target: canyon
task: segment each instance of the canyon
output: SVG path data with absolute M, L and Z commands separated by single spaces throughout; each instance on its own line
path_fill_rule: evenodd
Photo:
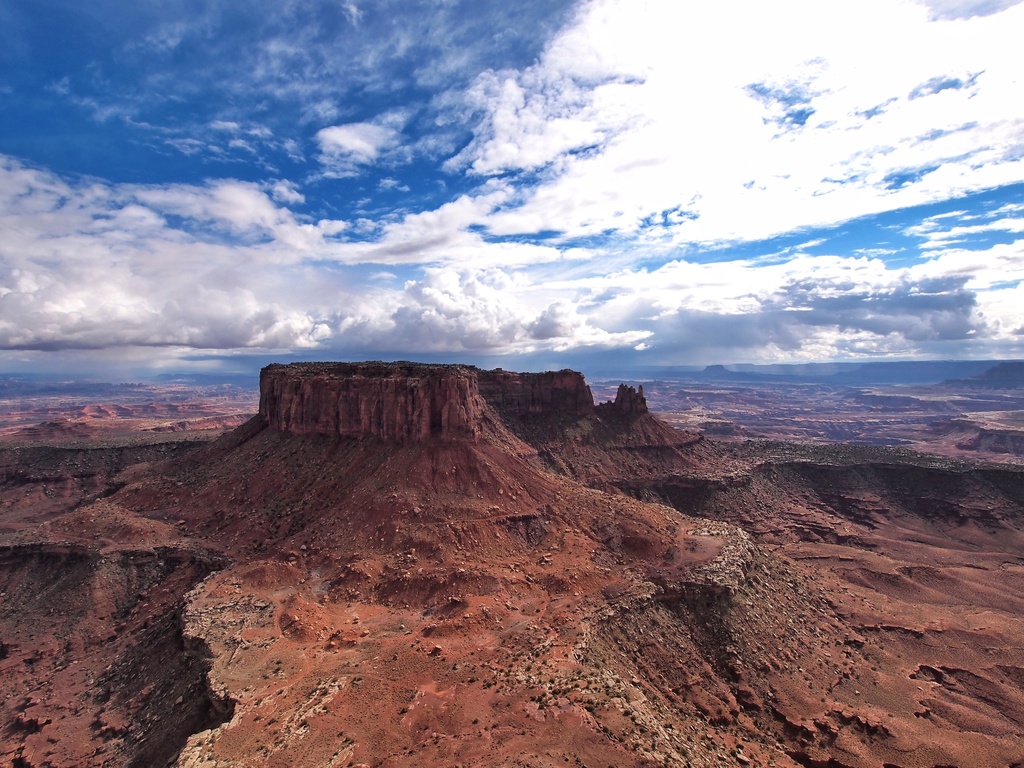
M 651 409 L 670 424 L 725 440 L 773 439 L 804 443 L 839 443 L 881 446 L 900 446 L 949 457 L 970 457 L 1002 463 L 1024 464 L 1024 362 L 898 363 L 837 366 L 837 373 L 829 366 L 752 366 L 753 370 L 732 370 L 717 365 L 700 372 L 654 371 L 644 382 Z M 595 394 L 611 398 L 621 379 L 595 381 Z M 963 373 L 981 372 L 964 378 L 941 378 L 959 370 Z
M 610 384 L 598 404 L 582 375 L 568 370 L 536 373 L 405 363 L 303 363 L 263 368 L 256 416 L 214 429 L 144 430 L 73 437 L 20 424 L 12 441 L 0 444 L 0 753 L 12 766 L 726 766 L 855 767 L 1024 766 L 1024 468 L 920 453 L 908 448 L 723 438 L 671 425 L 648 410 L 661 388 Z

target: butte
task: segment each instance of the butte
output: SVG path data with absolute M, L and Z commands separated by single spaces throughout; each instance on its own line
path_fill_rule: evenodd
M 259 415 L 217 441 L 163 462 L 129 465 L 110 488 L 10 554 L 6 590 L 48 585 L 51 599 L 78 584 L 99 590 L 103 561 L 150 558 L 151 586 L 128 583 L 138 568 L 121 565 L 131 610 L 110 609 L 115 650 L 73 712 L 40 696 L 13 706 L 6 743 L 24 764 L 228 766 L 793 766 L 933 768 L 940 765 L 1012 765 L 1024 758 L 1022 518 L 1021 473 L 937 468 L 891 454 L 788 452 L 776 445 L 732 449 L 668 426 L 649 413 L 642 391 L 621 385 L 614 401 L 596 405 L 582 375 L 571 371 L 525 374 L 455 365 L 325 364 L 270 365 L 261 372 Z M 54 582 L 41 562 L 72 552 L 81 576 Z M 997 594 L 960 565 L 966 558 L 979 568 L 998 569 L 1011 597 Z M 103 655 L 85 642 L 81 649 L 54 650 L 49 681 L 62 680 L 74 653 Z M 79 722 L 80 747 L 54 747 L 54 734 Z M 70 521 L 89 517 L 100 542 L 77 539 Z M 165 651 L 146 654 L 147 642 L 161 638 Z M 8 643 L 11 661 L 28 640 Z M 947 506 L 929 506 L 939 487 Z M 990 629 L 981 642 L 979 614 Z

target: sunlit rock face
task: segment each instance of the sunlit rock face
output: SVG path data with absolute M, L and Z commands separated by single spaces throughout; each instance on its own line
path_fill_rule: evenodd
M 376 438 L 394 442 L 413 442 L 437 439 L 447 441 L 478 440 L 488 407 L 523 417 L 583 417 L 594 412 L 593 396 L 581 373 L 567 370 L 538 373 L 517 373 L 501 370 L 481 371 L 472 366 L 374 362 L 370 363 L 302 363 L 268 366 L 262 370 L 260 412 L 272 429 L 291 434 L 318 434 Z
M 287 365 L 270 365 L 262 370 L 260 382 L 260 412 L 271 428 L 291 434 L 320 434 L 353 437 L 374 437 L 391 442 L 414 442 L 432 439 L 473 441 L 479 436 L 485 403 L 479 392 L 477 369 L 467 366 L 421 365 L 409 363 L 298 363 Z

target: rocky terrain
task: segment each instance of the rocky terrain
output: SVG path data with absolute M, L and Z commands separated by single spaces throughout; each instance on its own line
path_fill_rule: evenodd
M 0 376 L 0 444 L 46 442 L 50 443 L 111 440 L 124 443 L 124 437 L 151 432 L 215 431 L 236 427 L 248 420 L 256 409 L 258 394 L 252 387 L 226 383 L 173 378 L 148 384 L 96 384 L 76 382 L 34 382 Z
M 1024 363 L 1001 363 L 973 378 L 929 383 L 871 383 L 869 378 L 856 384 L 830 381 L 830 377 L 753 376 L 723 371 L 720 380 L 706 373 L 694 378 L 657 378 L 645 382 L 651 410 L 673 425 L 725 440 L 774 439 L 787 441 L 909 447 L 918 451 L 953 457 L 968 456 L 1003 463 L 1024 463 Z M 595 382 L 596 397 L 612 397 L 619 383 L 618 379 Z
M 152 431 L 121 443 L 0 446 L 0 759 L 13 766 L 782 766 L 853 767 L 1024 766 L 1024 472 L 1016 468 L 932 457 L 901 449 L 715 439 L 668 425 L 648 411 L 649 390 L 619 385 L 598 405 L 579 373 L 523 374 L 455 366 L 366 363 L 270 366 L 262 371 L 259 414 L 215 441 Z

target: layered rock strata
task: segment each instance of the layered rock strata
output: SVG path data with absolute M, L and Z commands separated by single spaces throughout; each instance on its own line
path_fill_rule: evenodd
M 634 417 L 649 413 L 648 407 L 642 385 L 637 388 L 624 384 L 620 384 L 614 401 L 600 404 L 596 409 L 599 415 L 616 415 L 628 417 Z
M 260 372 L 260 412 L 271 428 L 292 434 L 323 434 L 350 437 L 374 437 L 393 442 L 414 442 L 437 438 L 444 440 L 475 440 L 479 435 L 486 405 L 479 393 L 476 369 L 465 366 L 419 365 L 408 363 L 300 363 L 288 365 L 271 364 Z
M 519 373 L 497 369 L 490 371 L 481 371 L 479 375 L 480 389 L 485 399 L 502 414 L 511 414 L 518 417 L 549 417 L 578 418 L 587 416 L 594 412 L 593 395 L 582 374 L 571 370 L 550 371 L 539 373 Z
M 480 436 L 487 407 L 520 417 L 584 417 L 594 412 L 593 396 L 581 373 L 566 370 L 540 373 L 514 373 L 501 370 L 481 371 L 471 366 L 400 363 L 299 363 L 288 365 L 269 365 L 260 374 L 260 412 L 271 428 L 291 434 L 322 434 L 352 437 L 374 437 L 391 442 L 418 442 L 430 439 L 474 441 Z

